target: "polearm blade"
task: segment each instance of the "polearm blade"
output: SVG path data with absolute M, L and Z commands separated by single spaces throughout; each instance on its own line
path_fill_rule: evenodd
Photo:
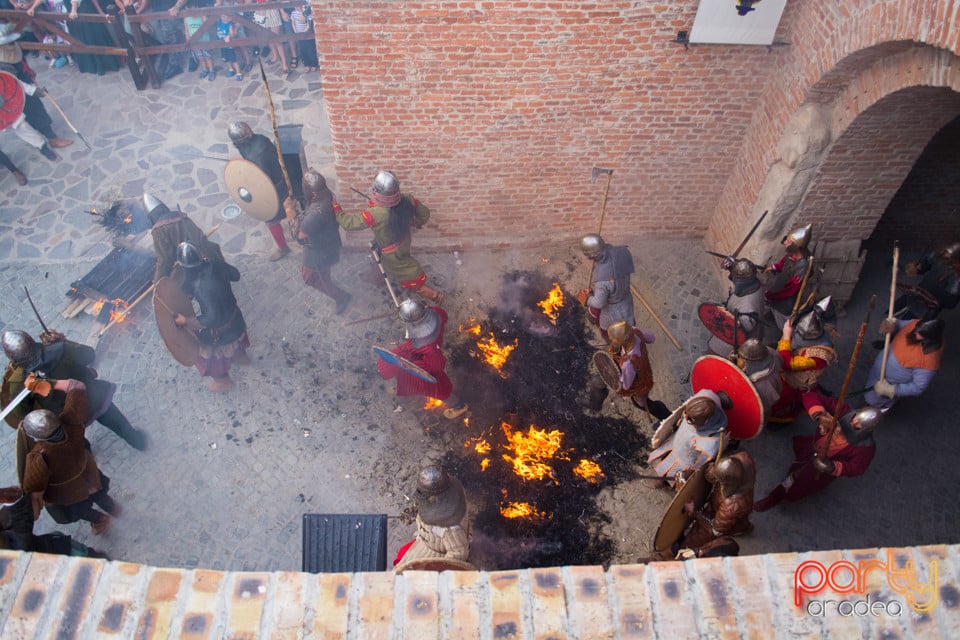
M 50 94 L 45 87 L 41 87 L 41 89 L 44 93 L 45 96 L 55 108 L 61 116 L 70 129 L 75 133 L 90 151 L 92 147 L 83 135 L 73 124 L 59 105 Z
M 36 316 L 42 328 L 44 333 L 49 333 L 49 330 L 42 318 L 35 305 L 29 292 L 28 288 L 24 284 L 25 293 L 30 305 Z
M 25 398 L 31 394 L 31 390 L 25 387 L 18 394 L 0 413 L 0 420 L 5 419 Z

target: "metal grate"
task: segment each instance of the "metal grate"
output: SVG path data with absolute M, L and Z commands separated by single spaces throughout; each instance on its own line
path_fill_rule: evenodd
M 381 571 L 386 570 L 387 534 L 387 514 L 304 514 L 302 533 L 302 571 L 311 573 Z

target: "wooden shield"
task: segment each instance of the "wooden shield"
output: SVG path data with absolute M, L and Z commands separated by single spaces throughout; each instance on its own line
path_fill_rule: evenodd
M 389 364 L 393 365 L 414 376 L 429 383 L 434 384 L 438 381 L 428 372 L 415 364 L 381 346 L 375 345 L 371 348 L 380 359 Z
M 153 306 L 159 331 L 166 346 L 177 362 L 188 367 L 196 365 L 199 352 L 199 341 L 195 333 L 191 330 L 177 325 L 174 320 L 178 313 L 188 318 L 194 318 L 195 314 L 190 297 L 182 292 L 179 285 L 172 279 L 167 276 L 159 280 L 155 287 L 153 297 Z
M 450 571 L 476 571 L 476 567 L 465 561 L 449 558 L 418 558 L 407 561 L 402 561 L 394 568 L 395 572 L 399 574 L 405 571 L 431 571 L 435 572 Z
M 280 203 L 276 189 L 270 177 L 256 164 L 246 159 L 238 158 L 228 161 L 224 171 L 224 177 L 229 195 L 243 211 L 255 219 L 266 222 L 273 220 L 277 215 Z
M 615 392 L 622 391 L 621 380 L 621 371 L 614 358 L 608 351 L 598 351 L 593 354 L 592 360 L 601 378 L 609 389 Z
M 733 345 L 735 338 L 737 346 L 743 344 L 746 339 L 745 333 L 733 315 L 724 306 L 712 303 L 701 303 L 698 308 L 698 315 L 701 321 L 710 333 L 727 344 Z
M 696 471 L 678 491 L 671 503 L 668 507 L 656 532 L 653 543 L 654 550 L 658 552 L 670 550 L 672 544 L 676 542 L 692 521 L 692 517 L 685 514 L 682 508 L 686 502 L 693 501 L 696 510 L 704 505 L 709 496 L 711 487 L 707 481 L 702 467 Z
M 755 387 L 743 371 L 728 360 L 714 355 L 705 355 L 696 360 L 691 373 L 691 385 L 694 393 L 704 389 L 716 392 L 723 391 L 729 396 L 733 404 L 733 408 L 724 410 L 728 420 L 727 431 L 732 438 L 741 439 L 752 439 L 760 433 L 766 421 L 765 410 Z
M 6 129 L 12 125 L 22 113 L 24 107 L 25 95 L 18 79 L 13 75 L 4 71 L 0 71 L 0 130 Z

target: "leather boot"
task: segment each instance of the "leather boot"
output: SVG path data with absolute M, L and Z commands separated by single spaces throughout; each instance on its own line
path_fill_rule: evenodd
M 12 172 L 19 185 L 23 186 L 27 184 L 27 179 L 25 175 L 18 169 L 14 169 Z
M 762 512 L 770 509 L 779 504 L 785 497 L 786 493 L 786 489 L 781 483 L 766 497 L 754 503 L 753 510 L 757 512 Z

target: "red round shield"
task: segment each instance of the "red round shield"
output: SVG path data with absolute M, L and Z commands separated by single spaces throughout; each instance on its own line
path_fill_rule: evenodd
M 760 433 L 766 421 L 765 411 L 755 387 L 746 375 L 735 365 L 726 359 L 712 355 L 705 355 L 696 360 L 691 373 L 691 384 L 694 393 L 704 389 L 716 392 L 723 391 L 729 396 L 733 404 L 732 408 L 724 410 L 728 420 L 727 431 L 733 439 L 752 439 Z
M 6 129 L 12 125 L 23 112 L 25 95 L 18 79 L 13 75 L 7 72 L 0 71 L 0 130 Z
M 735 336 L 737 345 L 743 344 L 746 339 L 745 333 L 734 317 L 724 306 L 712 303 L 701 303 L 698 308 L 698 314 L 701 321 L 710 333 L 727 344 L 733 345 Z

